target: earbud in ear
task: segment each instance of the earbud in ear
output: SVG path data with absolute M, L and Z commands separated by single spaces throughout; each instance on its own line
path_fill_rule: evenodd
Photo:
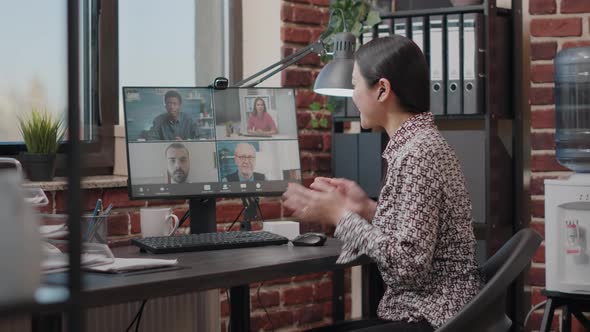
M 384 88 L 380 88 L 379 95 L 377 99 L 379 99 L 384 92 L 385 94 L 385 89 Z

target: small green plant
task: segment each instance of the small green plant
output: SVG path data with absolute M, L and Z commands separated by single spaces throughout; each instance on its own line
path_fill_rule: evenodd
M 328 115 L 321 111 L 326 111 L 330 114 L 334 112 L 335 106 L 332 102 L 328 101 L 323 105 L 316 101 L 308 105 L 311 111 L 311 119 L 310 124 L 313 129 L 324 128 L 328 128 Z
M 34 154 L 55 154 L 57 151 L 65 133 L 65 127 L 62 119 L 55 117 L 46 110 L 40 111 L 34 108 L 28 115 L 18 117 L 20 130 L 28 152 Z
M 330 8 L 332 15 L 328 26 L 322 35 L 322 37 L 327 45 L 331 45 L 333 35 L 340 32 L 343 32 L 345 29 L 353 34 L 358 38 L 361 34 L 370 30 L 375 25 L 380 23 L 381 19 L 378 11 L 372 9 L 370 3 L 365 0 L 336 0 L 331 3 Z

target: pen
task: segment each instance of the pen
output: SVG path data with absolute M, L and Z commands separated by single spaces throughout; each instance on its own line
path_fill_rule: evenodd
M 97 217 L 99 212 L 101 205 L 102 207 L 102 200 L 99 198 L 96 203 L 94 210 L 87 229 L 84 239 L 88 241 L 91 230 L 93 227 L 94 222 L 96 215 Z

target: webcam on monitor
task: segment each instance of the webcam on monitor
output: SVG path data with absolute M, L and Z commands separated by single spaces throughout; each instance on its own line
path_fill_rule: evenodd
M 221 89 L 226 89 L 229 85 L 229 81 L 227 78 L 223 77 L 219 77 L 215 78 L 213 83 L 212 86 L 214 89 L 223 90 Z

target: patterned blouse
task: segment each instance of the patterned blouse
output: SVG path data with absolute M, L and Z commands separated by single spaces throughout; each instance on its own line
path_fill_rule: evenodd
M 453 316 L 478 293 L 483 283 L 475 260 L 475 239 L 472 228 L 471 202 L 465 187 L 463 174 L 454 152 L 437 129 L 432 113 L 420 113 L 405 121 L 391 138 L 383 154 L 388 164 L 386 179 L 380 194 L 374 219 L 370 222 L 350 211 L 340 220 L 335 231 L 335 236 L 343 241 L 343 249 L 337 263 L 347 263 L 364 253 L 376 261 L 387 289 L 378 307 L 378 316 L 385 320 L 414 322 L 425 320 L 436 329 Z

